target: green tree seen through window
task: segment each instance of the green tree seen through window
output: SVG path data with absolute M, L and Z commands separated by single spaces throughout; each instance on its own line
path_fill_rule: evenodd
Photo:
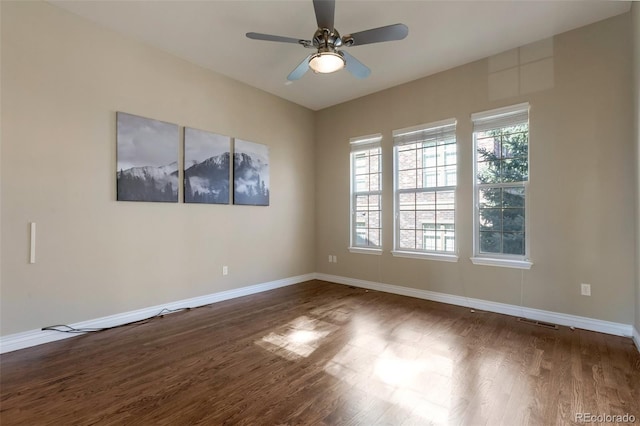
M 479 212 L 479 248 L 481 253 L 493 253 L 515 255 L 525 255 L 525 189 L 524 184 L 528 179 L 528 124 L 523 124 L 490 130 L 476 134 L 476 151 Z

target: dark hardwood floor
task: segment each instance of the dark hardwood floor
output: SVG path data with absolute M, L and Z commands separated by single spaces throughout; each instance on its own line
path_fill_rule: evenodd
M 520 322 L 512 317 L 411 298 L 316 281 L 306 283 L 173 314 L 144 323 L 81 336 L 2 355 L 0 365 L 0 425 L 187 425 L 258 424 L 399 425 L 454 424 L 470 425 L 575 424 L 579 413 L 598 415 L 633 415 L 640 424 L 640 356 L 630 339 L 562 327 L 556 331 Z

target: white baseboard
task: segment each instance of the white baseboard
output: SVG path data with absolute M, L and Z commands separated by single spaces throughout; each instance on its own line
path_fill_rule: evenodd
M 193 308 L 300 283 L 314 279 L 428 300 L 519 317 L 523 317 L 546 322 L 619 336 L 631 337 L 640 352 L 640 332 L 630 325 L 553 312 L 442 293 L 320 273 L 312 273 L 302 275 L 187 299 L 77 323 L 69 325 L 75 328 L 101 328 L 114 326 L 144 319 L 156 315 L 163 309 L 175 310 L 189 307 Z M 80 335 L 38 329 L 0 337 L 0 354 Z
M 72 324 L 69 325 L 74 328 L 102 328 L 115 326 L 141 320 L 155 315 L 164 309 L 173 310 L 187 308 L 193 308 L 235 298 L 249 295 L 295 284 L 315 279 L 315 273 L 307 274 L 220 292 L 141 309 Z M 0 354 L 80 335 L 53 331 L 45 331 L 38 329 L 0 337 Z
M 315 273 L 316 279 L 347 285 L 428 300 L 461 306 L 518 317 L 523 317 L 531 319 L 571 327 L 626 337 L 631 337 L 634 331 L 631 325 L 554 312 L 519 306 L 430 291 L 368 281 L 320 273 Z M 640 341 L 640 337 L 635 329 L 636 346 Z

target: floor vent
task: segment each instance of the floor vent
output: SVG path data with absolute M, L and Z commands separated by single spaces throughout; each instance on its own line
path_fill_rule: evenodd
M 518 321 L 532 325 L 534 325 L 550 329 L 558 330 L 560 328 L 555 324 L 524 318 L 517 318 Z

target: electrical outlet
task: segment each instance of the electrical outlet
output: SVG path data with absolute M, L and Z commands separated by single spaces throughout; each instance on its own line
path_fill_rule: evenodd
M 590 284 L 582 283 L 581 286 L 581 295 L 587 296 L 591 296 L 591 286 Z
M 332 257 L 332 255 L 328 255 L 328 262 L 331 263 L 333 262 Z
M 333 263 L 337 263 L 337 256 L 335 255 L 333 255 Z
M 228 266 L 223 266 L 222 269 L 222 275 L 224 276 L 228 275 Z

